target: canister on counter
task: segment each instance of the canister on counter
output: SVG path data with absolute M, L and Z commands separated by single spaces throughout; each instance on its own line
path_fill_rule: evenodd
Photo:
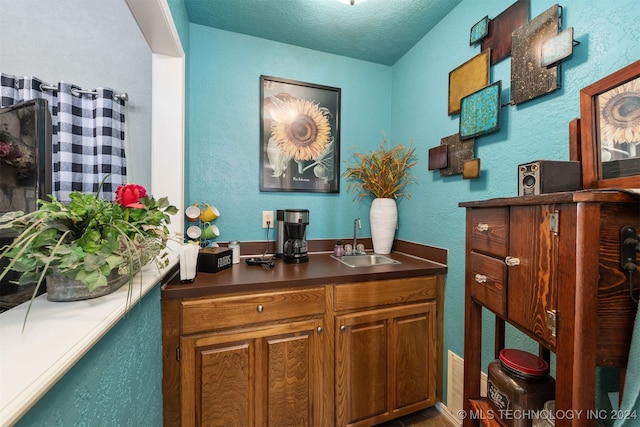
M 237 240 L 232 240 L 234 241 L 229 241 L 228 246 L 232 251 L 232 259 L 233 264 L 238 264 L 240 261 L 240 242 Z
M 500 419 L 507 427 L 531 427 L 536 411 L 542 410 L 545 402 L 555 399 L 555 381 L 549 374 L 549 367 L 546 361 L 533 354 L 517 349 L 502 349 L 499 355 L 499 359 L 490 363 L 488 369 L 487 395 L 490 408 L 493 412 L 495 417 Z

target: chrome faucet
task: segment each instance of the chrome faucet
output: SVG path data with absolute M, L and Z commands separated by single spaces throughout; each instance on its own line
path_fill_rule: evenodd
M 361 220 L 359 217 L 354 220 L 354 230 L 353 247 L 353 251 L 354 255 L 359 253 L 356 248 L 357 248 L 357 228 L 362 229 Z

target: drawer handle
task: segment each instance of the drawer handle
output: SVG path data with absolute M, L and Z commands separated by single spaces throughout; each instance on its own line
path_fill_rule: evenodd
M 346 329 L 346 326 L 342 325 L 340 328 L 340 329 L 343 333 Z
M 488 230 L 489 229 L 489 225 L 485 223 L 478 223 L 477 227 L 476 227 L 478 231 L 483 232 Z
M 485 275 L 480 274 L 476 274 L 475 277 L 475 281 L 478 283 L 486 283 L 487 281 L 487 276 Z
M 317 326 L 317 332 L 320 333 L 323 331 L 323 328 L 319 326 L 318 328 Z
M 264 309 L 265 308 L 261 305 L 258 305 L 257 307 L 257 311 L 258 313 L 262 313 Z
M 505 259 L 505 264 L 510 267 L 520 265 L 520 261 L 519 258 L 515 257 L 507 256 Z

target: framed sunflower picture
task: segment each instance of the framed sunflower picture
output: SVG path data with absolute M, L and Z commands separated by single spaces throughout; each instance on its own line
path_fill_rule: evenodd
M 260 81 L 260 191 L 305 192 L 338 193 L 340 177 L 339 163 L 340 143 L 340 107 L 341 89 L 337 88 L 262 75 Z
M 579 140 L 580 150 L 574 150 L 580 154 L 582 165 L 582 179 L 584 188 L 640 188 L 640 61 L 636 61 L 612 74 L 580 90 L 580 136 Z

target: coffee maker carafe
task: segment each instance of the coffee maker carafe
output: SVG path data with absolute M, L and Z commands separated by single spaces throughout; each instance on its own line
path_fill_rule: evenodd
M 308 248 L 306 238 L 306 227 L 309 222 L 309 211 L 306 209 L 288 209 L 284 211 L 284 237 L 283 258 L 286 263 L 303 263 L 308 261 Z

